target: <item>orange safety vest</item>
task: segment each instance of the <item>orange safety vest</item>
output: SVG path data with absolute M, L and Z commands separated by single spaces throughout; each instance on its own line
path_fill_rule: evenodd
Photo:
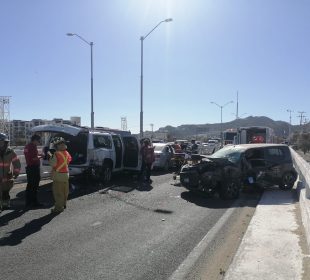
M 57 162 L 55 166 L 53 167 L 56 172 L 63 173 L 68 173 L 69 171 L 68 166 L 71 161 L 71 155 L 66 151 L 57 151 L 56 150 L 55 155 L 57 159 Z

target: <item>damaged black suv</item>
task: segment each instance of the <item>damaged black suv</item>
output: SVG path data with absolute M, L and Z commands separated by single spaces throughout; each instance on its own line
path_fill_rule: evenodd
M 278 144 L 242 144 L 238 145 L 228 145 L 209 156 L 199 156 L 199 161 L 195 163 L 190 163 L 183 166 L 180 172 L 180 181 L 183 186 L 189 190 L 203 192 L 212 195 L 217 191 L 222 199 L 234 199 L 238 197 L 241 188 L 245 185 L 254 185 L 264 187 L 277 185 L 282 189 L 291 189 L 297 179 L 297 173 L 294 167 L 290 151 L 288 145 Z

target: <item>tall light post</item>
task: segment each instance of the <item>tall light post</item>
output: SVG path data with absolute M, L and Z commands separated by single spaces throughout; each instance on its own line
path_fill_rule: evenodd
M 223 145 L 223 135 L 222 120 L 222 111 L 225 106 L 231 103 L 233 103 L 233 101 L 230 101 L 224 104 L 225 105 L 220 105 L 215 102 L 211 101 L 211 104 L 214 104 L 220 108 L 221 116 L 221 145 Z
M 91 51 L 90 55 L 91 61 L 91 129 L 94 129 L 94 119 L 93 102 L 93 42 L 89 42 L 79 35 L 75 33 L 68 33 L 65 35 L 70 36 L 76 36 L 90 46 L 90 51 Z
M 169 18 L 159 22 L 147 35 L 143 36 L 140 37 L 141 43 L 141 70 L 140 89 L 140 138 L 144 137 L 143 136 L 143 43 L 146 38 L 158 27 L 161 23 L 168 22 L 172 21 L 172 18 Z

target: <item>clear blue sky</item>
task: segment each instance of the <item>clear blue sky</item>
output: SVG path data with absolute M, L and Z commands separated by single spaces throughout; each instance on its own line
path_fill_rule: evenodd
M 236 112 L 236 96 L 239 91 L 239 116 L 266 116 L 276 120 L 290 121 L 287 109 L 293 110 L 291 124 L 298 124 L 298 111 L 305 111 L 306 118 L 310 118 L 310 1 L 276 0 L 84 0 L 0 0 L 0 25 L 1 33 L 0 56 L 0 96 L 11 96 L 10 113 L 11 119 L 30 120 L 36 118 L 51 119 L 56 117 L 68 119 L 72 116 L 81 116 L 83 125 L 90 125 L 90 46 L 76 37 L 66 37 L 67 32 L 77 33 L 88 41 L 94 41 L 94 109 L 96 126 L 121 127 L 121 117 L 127 117 L 127 127 L 133 132 L 139 132 L 140 94 L 140 36 L 145 35 L 162 20 L 173 17 L 173 22 L 163 23 L 144 40 L 144 130 L 151 130 L 150 124 L 154 123 L 154 130 L 167 125 L 220 123 L 220 109 L 210 101 L 223 105 L 233 99 L 234 103 L 223 107 L 223 122 L 234 120 Z

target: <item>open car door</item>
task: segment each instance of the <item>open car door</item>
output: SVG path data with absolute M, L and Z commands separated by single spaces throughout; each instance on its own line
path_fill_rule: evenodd
M 140 145 L 140 144 L 137 138 L 133 136 L 123 136 L 122 138 L 124 146 L 123 163 L 123 165 L 124 169 L 133 170 L 140 170 L 141 166 Z

